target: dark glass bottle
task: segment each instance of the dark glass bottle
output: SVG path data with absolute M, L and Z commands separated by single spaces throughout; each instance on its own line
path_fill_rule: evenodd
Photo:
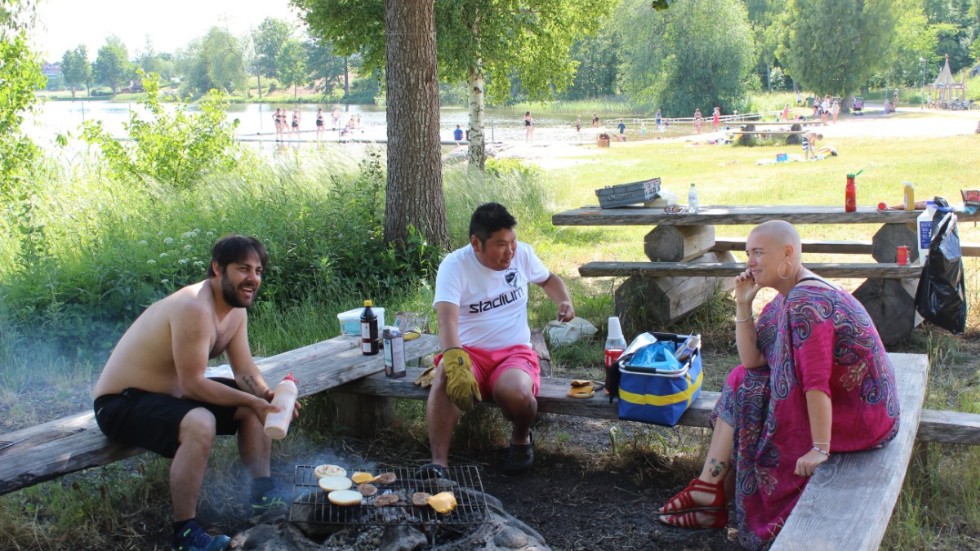
M 361 350 L 364 355 L 376 355 L 379 351 L 379 337 L 378 318 L 371 308 L 372 304 L 372 300 L 365 300 L 364 303 L 365 308 L 362 312 L 360 319 L 361 323 Z

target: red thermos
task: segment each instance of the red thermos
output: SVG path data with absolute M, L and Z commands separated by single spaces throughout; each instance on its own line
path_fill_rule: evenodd
M 847 174 L 847 181 L 845 191 L 845 212 L 856 212 L 856 199 L 855 174 Z

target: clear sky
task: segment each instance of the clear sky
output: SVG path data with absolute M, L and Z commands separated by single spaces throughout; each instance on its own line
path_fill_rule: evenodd
M 126 44 L 130 57 L 145 50 L 148 38 L 156 52 L 173 52 L 186 46 L 191 40 L 205 35 L 212 26 L 224 27 L 237 36 L 245 35 L 269 16 L 292 22 L 299 27 L 299 19 L 287 0 L 38 0 L 38 23 L 34 33 L 35 48 L 45 61 L 59 61 L 66 50 L 75 48 L 80 44 L 86 45 L 90 61 L 94 61 L 99 48 L 103 45 L 107 36 L 115 33 Z

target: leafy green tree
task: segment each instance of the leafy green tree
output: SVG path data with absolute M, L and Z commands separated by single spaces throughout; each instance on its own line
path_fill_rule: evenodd
M 226 30 L 218 27 L 212 27 L 204 37 L 194 40 L 183 53 L 180 65 L 189 91 L 193 93 L 202 94 L 214 89 L 230 93 L 244 87 L 246 78 L 244 67 L 244 53 L 242 43 Z
M 294 97 L 298 97 L 298 85 L 305 85 L 309 79 L 306 63 L 307 57 L 307 52 L 302 43 L 296 39 L 288 39 L 279 52 L 277 60 L 278 72 L 278 78 L 281 84 L 286 87 L 290 86 L 294 87 Z
M 792 75 L 806 88 L 819 94 L 845 97 L 859 89 L 871 75 L 886 70 L 895 60 L 896 23 L 898 19 L 892 0 L 867 0 L 860 2 L 841 0 L 791 0 L 787 9 L 787 42 L 781 58 L 785 59 Z
M 327 96 L 337 87 L 343 84 L 347 72 L 346 67 L 346 58 L 335 55 L 332 43 L 318 37 L 311 37 L 306 44 L 307 52 L 307 66 L 310 76 L 316 83 L 317 89 Z
M 28 32 L 31 28 L 31 4 L 18 0 L 0 0 L 0 84 L 0 139 L 0 197 L 8 197 L 19 191 L 20 185 L 30 175 L 39 151 L 21 129 L 25 113 L 31 110 L 36 103 L 35 90 L 44 86 L 44 79 L 37 56 L 29 49 Z
M 901 84 L 922 86 L 929 83 L 929 78 L 935 76 L 936 72 L 933 67 L 936 63 L 935 53 L 937 46 L 937 28 L 929 23 L 923 11 L 921 0 L 900 0 L 899 18 L 896 24 L 896 34 L 902 39 L 897 41 L 896 48 L 895 62 L 890 68 L 892 78 Z
M 466 82 L 469 95 L 469 165 L 482 169 L 485 163 L 484 110 L 488 94 L 493 101 L 504 101 L 510 96 L 512 79 L 518 81 L 531 100 L 546 99 L 569 86 L 574 76 L 575 64 L 569 53 L 574 41 L 595 32 L 614 3 L 604 0 L 440 0 L 436 5 L 437 44 L 440 73 L 445 81 Z M 382 67 L 385 58 L 384 7 L 384 0 L 290 0 L 302 10 L 311 32 L 330 40 L 341 55 L 362 52 L 368 70 Z
M 258 29 L 253 32 L 252 38 L 254 46 L 254 54 L 253 70 L 258 78 L 258 84 L 261 97 L 261 76 L 272 78 L 278 77 L 279 69 L 279 56 L 282 49 L 291 35 L 291 28 L 287 22 L 276 18 L 267 18 L 260 24 Z
M 605 29 L 593 37 L 587 37 L 574 43 L 570 52 L 573 61 L 578 64 L 572 84 L 562 96 L 566 99 L 574 100 L 610 96 L 616 94 L 617 72 L 619 61 L 618 52 L 620 48 L 618 35 L 609 29 Z
M 66 50 L 62 58 L 62 73 L 65 83 L 69 88 L 73 97 L 75 97 L 77 88 L 84 86 L 87 87 L 91 80 L 92 76 L 92 66 L 88 59 L 86 45 L 80 45 L 72 50 Z
M 164 109 L 159 94 L 159 77 L 154 73 L 143 79 L 146 98 L 143 104 L 152 115 L 148 120 L 142 119 L 136 111 L 131 111 L 129 121 L 124 125 L 130 141 L 121 142 L 107 132 L 100 121 L 86 121 L 83 128 L 83 138 L 90 144 L 98 145 L 109 166 L 109 176 L 124 185 L 129 185 L 133 179 L 145 185 L 158 182 L 180 189 L 187 189 L 200 182 L 209 174 L 232 170 L 237 164 L 240 151 L 236 135 L 237 121 L 228 124 L 226 117 L 226 102 L 221 92 L 212 89 L 197 105 L 198 112 L 190 113 L 186 104 L 181 103 L 174 109 Z
M 676 2 L 667 10 L 651 10 L 646 0 L 627 0 L 621 6 L 616 16 L 622 36 L 630 36 L 631 40 L 623 40 L 622 86 L 635 98 L 650 102 L 669 116 L 691 116 L 697 107 L 708 114 L 714 106 L 720 106 L 725 113 L 744 109 L 751 68 L 755 59 L 751 33 L 744 7 L 737 0 L 704 0 L 696 2 Z
M 118 36 L 112 35 L 106 38 L 105 44 L 99 49 L 95 63 L 94 72 L 97 82 L 110 87 L 113 94 L 117 93 L 119 86 L 130 70 L 130 65 L 127 48 Z
M 779 41 L 783 28 L 781 24 L 781 16 L 785 11 L 787 0 L 745 0 L 745 5 L 752 30 L 757 58 L 756 73 L 770 91 L 775 83 L 771 77 L 774 73 L 774 68 L 778 63 L 777 53 L 779 46 Z

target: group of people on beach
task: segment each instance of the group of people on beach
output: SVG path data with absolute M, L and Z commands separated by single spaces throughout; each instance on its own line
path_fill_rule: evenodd
M 290 118 L 289 109 L 277 108 L 273 116 L 276 142 L 283 141 L 289 136 L 294 140 L 300 139 L 302 113 L 299 107 L 295 107 Z M 360 126 L 360 115 L 355 113 L 349 117 L 347 123 L 342 127 L 340 126 L 341 118 L 341 110 L 336 107 L 331 116 L 333 130 L 339 128 L 341 136 L 351 133 Z M 326 118 L 322 108 L 317 108 L 315 120 L 316 142 L 320 141 L 326 128 Z

